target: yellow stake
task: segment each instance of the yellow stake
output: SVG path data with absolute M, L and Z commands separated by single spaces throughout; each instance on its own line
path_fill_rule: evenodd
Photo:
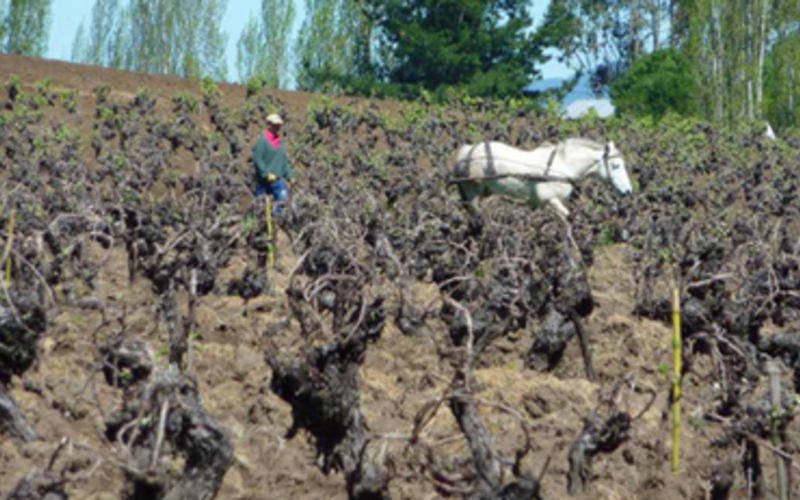
M 681 310 L 679 292 L 677 286 L 673 286 L 673 324 L 674 328 L 673 339 L 674 367 L 673 378 L 673 453 L 672 470 L 675 475 L 679 473 L 680 457 L 680 447 L 681 413 L 680 407 L 682 383 L 681 379 L 682 361 L 681 317 Z
M 271 199 L 268 194 L 266 197 L 266 218 L 268 245 L 268 265 L 270 269 L 274 269 L 275 262 L 274 261 L 274 253 L 273 230 L 271 213 L 272 209 L 272 204 Z
M 8 231 L 8 246 L 7 250 L 8 254 L 8 257 L 6 265 L 6 284 L 9 288 L 11 284 L 11 274 L 12 260 L 11 251 L 13 243 L 14 232 L 15 218 L 15 212 L 13 209 L 10 213 L 10 217 Z

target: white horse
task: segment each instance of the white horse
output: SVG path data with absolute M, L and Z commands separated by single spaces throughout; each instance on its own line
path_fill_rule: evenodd
M 523 200 L 533 209 L 548 204 L 566 218 L 570 213 L 563 203 L 570 197 L 576 182 L 588 175 L 595 175 L 601 179 L 609 182 L 622 194 L 632 193 L 633 189 L 621 154 L 612 141 L 605 144 L 581 138 L 572 138 L 555 145 L 547 143 L 532 151 L 521 150 L 498 142 L 490 142 L 464 145 L 458 150 L 456 162 L 449 182 L 458 186 L 461 198 L 472 215 L 478 215 L 477 199 L 497 194 Z

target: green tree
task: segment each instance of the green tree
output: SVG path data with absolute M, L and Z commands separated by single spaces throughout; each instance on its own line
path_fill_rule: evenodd
M 263 45 L 260 40 L 259 25 L 258 19 L 254 16 L 251 16 L 244 28 L 237 44 L 237 55 L 236 64 L 240 82 L 245 83 L 254 76 L 258 74 L 263 64 L 263 55 L 262 51 Z
M 119 5 L 117 0 L 97 0 L 93 7 L 91 29 L 89 35 L 87 51 L 88 60 L 86 62 L 97 65 L 101 64 L 105 61 L 109 61 L 110 65 L 114 65 L 114 61 L 119 60 L 118 47 L 115 43 L 116 35 L 115 26 L 118 22 L 117 18 Z
M 89 30 L 87 33 L 83 21 L 80 25 L 73 41 L 72 54 L 72 61 L 95 65 L 102 65 L 119 68 L 123 66 L 123 50 L 126 46 L 122 30 L 122 19 L 127 19 L 120 10 L 118 0 L 96 0 L 92 10 L 92 16 Z
M 88 44 L 85 27 L 83 22 L 81 22 L 74 37 L 72 46 L 71 59 L 74 62 L 82 63 L 86 54 L 88 52 L 87 45 Z
M 228 37 L 221 31 L 220 25 L 228 0 L 130 0 L 122 7 L 117 0 L 96 0 L 93 8 L 92 21 L 87 35 L 77 36 L 73 45 L 73 57 L 76 61 L 123 69 L 153 73 L 170 74 L 193 78 L 207 76 L 220 80 L 226 79 L 225 45 Z
M 372 51 L 374 22 L 371 15 L 372 7 L 368 2 L 357 0 L 306 0 L 306 16 L 300 29 L 296 49 L 298 55 L 297 66 L 297 84 L 299 89 L 313 91 L 340 91 L 344 80 L 349 80 L 371 74 L 372 64 Z
M 262 0 L 260 15 L 256 18 L 252 16 L 242 33 L 237 44 L 237 68 L 241 82 L 245 82 L 255 75 L 262 78 L 267 85 L 274 88 L 286 87 L 292 79 L 289 69 L 289 50 L 291 46 L 291 32 L 295 14 L 294 0 Z
M 764 117 L 778 129 L 795 126 L 800 123 L 800 101 L 797 88 L 800 83 L 800 28 L 795 21 L 800 18 L 800 2 L 786 1 L 777 1 L 774 7 L 772 21 L 773 28 L 771 38 L 773 42 L 770 46 L 765 60 L 764 75 Z
M 689 60 L 678 49 L 665 49 L 639 58 L 624 75 L 617 79 L 611 86 L 610 95 L 618 113 L 639 116 L 653 116 L 659 119 L 669 111 L 685 116 L 693 115 L 697 112 L 696 87 L 692 66 Z
M 390 57 L 382 60 L 378 69 L 390 83 L 432 90 L 448 87 L 462 87 L 474 95 L 505 96 L 518 94 L 539 75 L 535 65 L 546 60 L 539 40 L 529 29 L 532 23 L 527 1 L 515 0 L 378 0 L 371 2 L 376 8 L 377 21 L 388 48 Z
M 52 0 L 0 0 L 0 51 L 22 55 L 40 57 L 46 51 L 49 32 L 51 6 Z

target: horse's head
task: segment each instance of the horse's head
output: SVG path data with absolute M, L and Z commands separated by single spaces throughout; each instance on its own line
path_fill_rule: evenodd
M 615 188 L 622 194 L 627 195 L 633 192 L 632 184 L 630 179 L 621 153 L 616 147 L 612 141 L 609 141 L 605 147 L 601 163 L 598 169 L 598 174 L 602 179 L 610 181 Z

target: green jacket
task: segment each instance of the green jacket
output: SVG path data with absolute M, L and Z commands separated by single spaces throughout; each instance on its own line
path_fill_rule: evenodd
M 294 173 L 286 151 L 285 141 L 281 141 L 280 147 L 277 151 L 272 144 L 263 136 L 261 136 L 253 149 L 253 160 L 256 172 L 256 179 L 264 181 L 270 173 L 279 178 L 292 181 Z

